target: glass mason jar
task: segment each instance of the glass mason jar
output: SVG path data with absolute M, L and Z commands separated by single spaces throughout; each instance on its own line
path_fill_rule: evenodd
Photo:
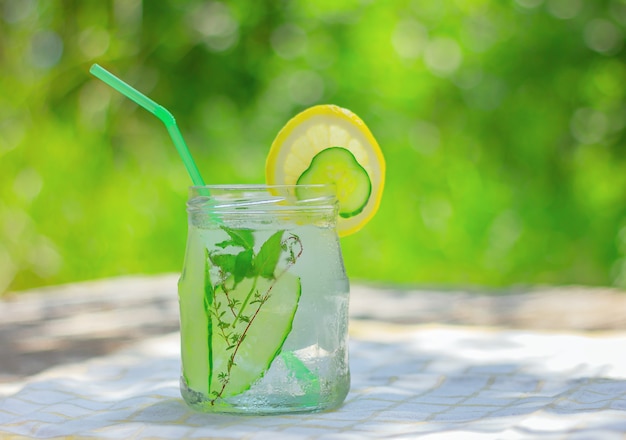
M 347 340 L 349 289 L 336 230 L 337 202 L 331 187 L 324 185 L 289 186 L 236 185 L 192 187 L 187 205 L 189 229 L 184 265 L 179 284 L 182 369 L 181 394 L 188 405 L 200 411 L 260 414 L 318 411 L 339 406 L 347 395 L 350 383 Z

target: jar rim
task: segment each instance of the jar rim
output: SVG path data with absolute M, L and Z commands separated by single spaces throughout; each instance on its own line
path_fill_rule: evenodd
M 248 189 L 253 190 L 274 189 L 305 188 L 328 188 L 328 190 L 333 190 L 336 186 L 330 183 L 312 184 L 264 184 L 256 183 L 248 184 L 245 183 L 241 184 L 217 184 L 193 185 L 188 188 L 191 190 L 207 189 L 226 190 L 230 189 L 237 190 Z
M 337 212 L 338 203 L 334 184 L 281 185 L 249 184 L 222 184 L 218 185 L 190 186 L 189 191 L 189 199 L 186 204 L 189 211 L 208 210 L 213 212 L 242 214 L 242 211 L 260 213 L 283 212 L 292 211 L 303 212 L 308 211 Z M 305 197 L 298 197 L 297 189 L 304 190 Z

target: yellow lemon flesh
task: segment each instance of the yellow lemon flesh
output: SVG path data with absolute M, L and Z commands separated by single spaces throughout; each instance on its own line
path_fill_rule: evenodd
M 378 209 L 382 197 L 385 175 L 385 161 L 379 146 L 370 131 L 360 118 L 350 111 L 334 105 L 319 105 L 304 110 L 289 121 L 280 131 L 272 144 L 266 163 L 266 181 L 268 185 L 330 183 L 335 185 L 339 204 L 338 235 L 345 236 L 357 232 L 371 219 Z M 297 192 L 298 197 L 308 196 Z

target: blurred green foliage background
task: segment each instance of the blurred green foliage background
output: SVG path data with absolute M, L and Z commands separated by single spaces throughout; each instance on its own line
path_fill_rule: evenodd
M 409 284 L 501 287 L 524 284 L 626 285 L 626 114 L 626 0 L 235 0 L 229 1 L 179 0 L 0 0 L 0 291 L 125 274 L 180 271 L 186 238 L 185 202 L 190 181 L 161 122 L 87 73 L 92 63 L 98 62 L 173 112 L 207 183 L 261 183 L 264 179 L 264 161 L 271 141 L 285 122 L 303 108 L 319 103 L 334 103 L 357 112 L 376 136 L 387 159 L 388 177 L 380 213 L 359 233 L 341 240 L 350 278 Z

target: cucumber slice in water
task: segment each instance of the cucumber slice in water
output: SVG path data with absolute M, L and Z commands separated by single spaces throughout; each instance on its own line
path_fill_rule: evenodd
M 222 322 L 236 323 L 227 328 L 212 314 L 210 327 L 212 359 L 212 368 L 209 395 L 212 399 L 218 397 L 224 398 L 240 394 L 248 389 L 264 375 L 280 352 L 291 330 L 301 293 L 300 278 L 286 272 L 274 279 L 261 278 L 245 278 L 227 293 L 230 300 L 246 305 L 242 313 L 243 319 L 236 319 L 232 316 L 223 315 Z M 219 286 L 215 297 L 224 298 L 224 293 Z M 258 303 L 259 297 L 255 297 L 256 292 L 262 297 L 267 294 L 267 300 Z M 232 313 L 224 306 L 228 313 Z
M 339 204 L 339 215 L 345 219 L 356 215 L 363 211 L 370 197 L 372 188 L 371 182 L 367 172 L 359 163 L 351 151 L 341 147 L 331 147 L 321 151 L 314 156 L 309 166 L 296 181 L 298 185 L 330 183 L 335 185 Z M 315 197 L 313 190 L 298 188 L 295 195 L 300 199 Z
M 204 244 L 205 238 L 201 230 L 192 228 L 189 234 L 184 270 L 178 283 L 180 312 L 181 352 L 183 369 L 182 373 L 186 384 L 191 390 L 201 393 L 206 394 L 209 384 L 210 356 L 208 340 L 209 340 L 210 320 L 206 311 L 207 304 L 206 300 L 213 297 L 205 291 L 206 268 L 205 259 L 201 257 L 205 252 Z

